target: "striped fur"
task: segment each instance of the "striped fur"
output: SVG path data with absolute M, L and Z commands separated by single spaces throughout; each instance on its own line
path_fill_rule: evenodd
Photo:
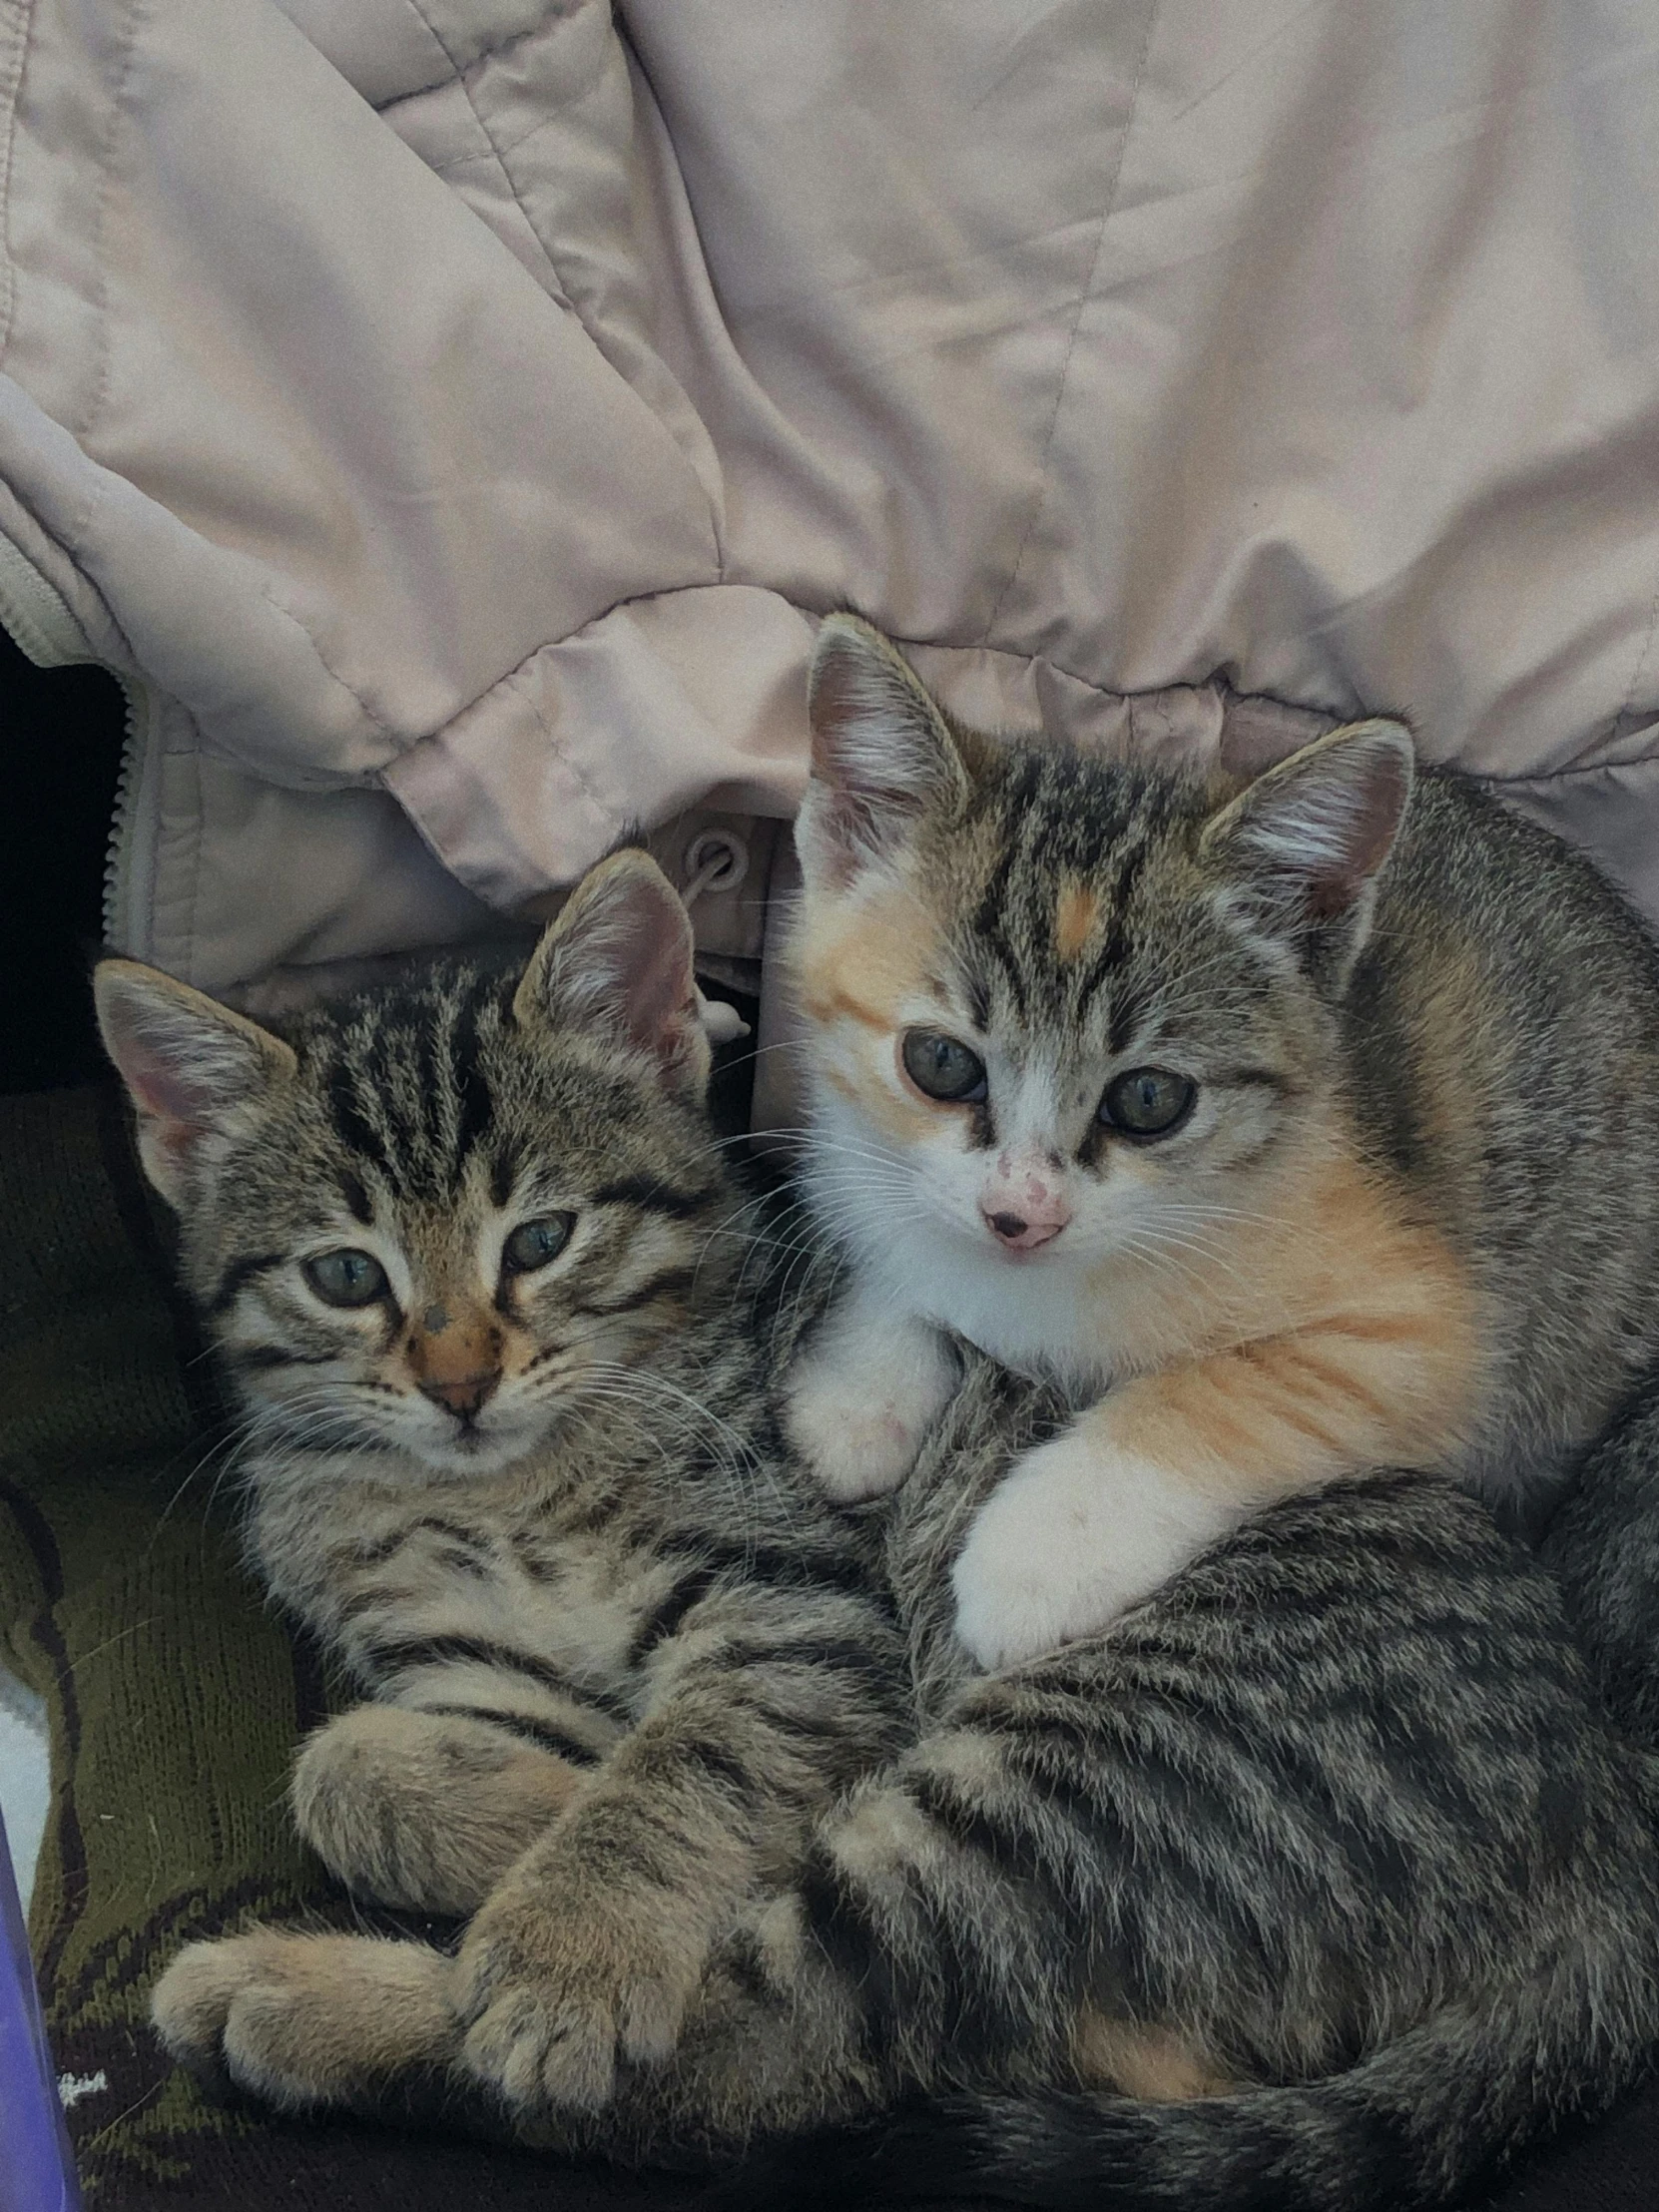
M 1207 1551 L 1109 1633 L 995 1677 L 977 1674 L 953 1632 L 951 1566 L 985 1500 L 1066 1415 L 1065 1399 L 965 1354 L 965 1378 L 883 1522 L 831 1515 L 773 1431 L 760 1330 L 742 1317 L 738 1200 L 701 1123 L 676 990 L 560 997 L 583 928 L 580 899 L 525 981 L 457 963 L 409 998 L 378 996 L 268 1037 L 160 979 L 106 974 L 100 996 L 162 1179 L 182 1209 L 187 1263 L 248 1402 L 255 1552 L 274 1586 L 332 1642 L 370 1696 L 303 1749 L 293 1791 L 301 1828 L 364 1895 L 473 1917 L 458 1953 L 366 1936 L 263 1930 L 184 1950 L 156 1991 L 157 2022 L 174 2052 L 285 2107 L 453 2118 L 525 2140 L 639 2160 L 723 2157 L 780 2135 L 792 2144 L 749 2185 L 769 2205 L 986 2193 L 1037 2204 L 1397 2212 L 1441 2202 L 1569 2112 L 1598 2109 L 1638 2075 L 1659 2035 L 1659 1783 L 1601 1719 L 1551 1584 L 1453 1487 L 1397 1474 L 1278 1503 Z M 291 1255 L 368 1235 L 409 1277 L 395 1329 L 304 1310 Z M 489 1289 L 500 1380 L 472 1412 L 431 1401 L 440 1340 L 471 1327 L 469 1281 Z M 583 1221 L 533 1293 L 492 1282 L 505 1216 L 562 1206 Z M 431 1340 L 403 1378 L 401 1412 L 441 1441 L 416 1450 L 378 1411 L 414 1329 Z M 306 1382 L 263 1354 L 302 1341 Z
M 301 1752 L 292 1797 L 301 1832 L 352 1889 L 387 1902 L 473 1917 L 463 1955 L 473 2072 L 522 2109 L 602 2103 L 618 2064 L 664 2055 L 713 1943 L 762 1874 L 797 1861 L 814 1814 L 896 1742 L 908 1701 L 896 1638 L 860 1529 L 821 1503 L 774 1436 L 759 1335 L 744 1315 L 745 1206 L 699 1109 L 703 1073 L 685 915 L 651 862 L 632 852 L 606 863 L 576 892 L 523 975 L 456 959 L 411 985 L 314 1011 L 277 1039 L 162 977 L 110 962 L 98 976 L 104 1027 L 144 1119 L 148 1160 L 180 1211 L 185 1269 L 243 1405 L 252 1555 L 273 1592 L 337 1654 L 368 1702 L 325 1726 Z M 383 1270 L 384 1296 L 343 1310 L 316 1294 L 304 1265 L 347 1251 Z M 569 1223 L 568 1240 L 544 1267 L 511 1271 L 514 1231 L 551 1219 Z M 185 1956 L 159 1994 L 159 2017 L 215 1960 Z
M 815 775 L 799 832 L 806 886 L 792 955 L 809 1024 L 810 1180 L 826 1230 L 848 1254 L 847 1291 L 793 1380 L 790 1428 L 835 1496 L 866 1495 L 899 1482 L 955 1378 L 952 1337 L 1065 1386 L 1074 1414 L 988 1501 L 954 1568 L 959 1631 L 982 1663 L 1003 1664 L 1099 1627 L 1224 1530 L 1273 1499 L 1380 1466 L 1410 1465 L 1456 1477 L 1519 1526 L 1540 1524 L 1573 1462 L 1659 1356 L 1659 953 L 1639 920 L 1583 858 L 1451 774 L 1415 773 L 1404 729 L 1377 720 L 1333 733 L 1250 784 L 982 737 L 946 721 L 892 647 L 849 617 L 825 624 L 814 673 Z M 981 1080 L 955 1096 L 930 1094 L 905 1057 L 917 1039 Z M 1178 1107 L 1163 1133 L 1137 1132 L 1121 1088 L 1139 1070 Z
M 649 2162 L 719 2157 L 783 2137 L 732 2185 L 733 2200 L 772 2207 L 990 2198 L 1040 2206 L 1183 2212 L 1415 2212 L 1451 2201 L 1569 2116 L 1596 2114 L 1643 2075 L 1659 2042 L 1659 1764 L 1616 1737 L 1599 1708 L 1552 1584 L 1469 1497 L 1430 1477 L 1389 1475 L 1277 1504 L 1211 1549 L 1108 1634 L 995 1678 L 975 1673 L 951 1633 L 947 1566 L 979 1501 L 1065 1407 L 971 1355 L 966 1380 L 891 1513 L 885 1562 L 906 1626 L 920 1722 L 915 1742 L 823 1814 L 795 1870 L 736 1912 L 664 2064 L 626 2074 L 604 2112 L 517 2107 L 508 2127 L 529 2140 Z M 411 2107 L 499 2130 L 465 2057 L 465 1966 L 417 1944 L 270 1932 L 187 1952 L 163 1989 L 175 2047 L 282 2103 L 401 2115 Z
M 1545 1536 L 1539 1552 L 1559 1579 L 1576 1638 L 1588 1657 L 1605 1704 L 1627 1732 L 1646 1745 L 1659 1749 L 1659 1379 L 1642 1390 L 1585 1458 L 1575 1482 Z
M 695 2021 L 680 2061 L 701 2100 L 751 2012 L 771 2006 L 796 2039 L 793 2077 L 773 2035 L 764 2118 L 774 2131 L 873 2108 L 873 2125 L 793 2143 L 753 2175 L 743 2201 L 779 2206 L 992 2198 L 1039 2206 L 1230 2212 L 1407 2212 L 1453 2199 L 1567 2117 L 1599 2112 L 1645 2073 L 1659 2044 L 1659 1763 L 1617 1736 L 1600 1707 L 1551 1580 L 1465 1494 L 1425 1476 L 1383 1475 L 1276 1504 L 1203 1555 L 1108 1635 L 991 1679 L 966 1674 L 948 1629 L 946 1561 L 1010 1456 L 1063 1415 L 1063 1404 L 978 1363 L 899 1499 L 888 1543 L 923 1690 L 924 1732 L 914 1747 L 821 1823 L 806 1877 L 755 1929 L 720 2002 Z

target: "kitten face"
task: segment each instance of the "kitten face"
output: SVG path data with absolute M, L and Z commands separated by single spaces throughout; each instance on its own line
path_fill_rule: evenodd
M 648 860 L 624 853 L 579 889 L 521 977 L 458 961 L 411 987 L 312 1012 L 281 1041 L 154 972 L 108 962 L 98 978 L 106 1035 L 139 1105 L 147 1166 L 181 1216 L 187 1275 L 257 1429 L 324 1450 L 385 1454 L 387 1474 L 485 1475 L 533 1452 L 576 1408 L 600 1406 L 651 1345 L 682 1325 L 693 1293 L 724 1275 L 717 1232 L 732 1203 L 697 1107 L 706 1070 L 683 910 Z
M 1010 868 L 993 916 L 980 890 L 985 864 L 955 879 L 942 854 L 918 852 L 910 884 L 867 892 L 855 927 L 810 912 L 798 970 L 814 1033 L 819 1113 L 826 1140 L 848 1147 L 818 1170 L 843 1199 L 863 1180 L 897 1206 L 896 1236 L 917 1217 L 949 1235 L 963 1265 L 1087 1275 L 1097 1263 L 1178 1230 L 1214 1194 L 1293 1144 L 1324 1092 L 1317 1058 L 1325 1027 L 1312 995 L 1249 954 L 1199 902 L 1176 929 L 1155 927 L 1162 898 L 1179 910 L 1184 856 L 1175 850 L 1125 910 L 1100 899 L 1090 928 L 1068 957 L 1056 948 L 1067 889 L 1040 880 L 1045 868 Z M 1103 976 L 1108 939 L 1124 936 Z M 871 957 L 871 938 L 888 941 L 885 957 Z
M 647 1101 L 554 1046 L 534 1054 L 492 1022 L 489 1003 L 471 1010 L 478 1029 L 474 1080 L 490 1097 L 491 1129 L 466 1150 L 449 1130 L 430 1148 L 411 1113 L 416 1069 L 383 1034 L 375 1094 L 342 1083 L 320 1035 L 305 1038 L 296 1095 L 273 1101 L 225 1161 L 200 1242 L 217 1244 L 225 1263 L 205 1293 L 228 1365 L 250 1402 L 275 1423 L 323 1445 L 395 1449 L 434 1473 L 490 1472 L 535 1449 L 576 1405 L 598 1402 L 654 1341 L 680 1321 L 710 1227 L 667 1195 L 707 1186 L 695 1143 L 667 1144 Z M 469 1003 L 435 996 L 413 1010 L 430 1050 L 442 1055 Z M 420 1171 L 440 1149 L 450 1155 L 441 1177 Z M 594 1113 L 601 1098 L 612 1108 L 605 1128 Z M 381 1142 L 352 1148 L 370 1127 Z
M 979 739 L 948 727 L 902 663 L 871 632 L 828 625 L 815 692 L 815 786 L 799 831 L 807 887 L 793 955 L 810 1031 L 818 1202 L 897 1299 L 1011 1361 L 1044 1349 L 1064 1366 L 1077 1303 L 1122 1281 L 1126 1262 L 1183 1297 L 1221 1223 L 1270 1202 L 1274 1176 L 1319 1143 L 1335 1080 L 1333 1001 L 1363 940 L 1372 882 L 1409 784 L 1395 726 L 1315 768 L 1309 788 L 1254 786 L 1237 802 L 1196 780 Z

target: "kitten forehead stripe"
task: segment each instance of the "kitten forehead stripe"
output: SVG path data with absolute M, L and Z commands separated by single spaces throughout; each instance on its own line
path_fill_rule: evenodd
M 352 1153 L 370 1162 L 385 1178 L 392 1179 L 395 1173 L 391 1152 L 379 1127 L 360 1101 L 357 1080 L 352 1069 L 341 1061 L 332 1071 L 327 1088 L 327 1102 L 339 1141 Z
M 458 1170 L 463 1170 L 471 1155 L 483 1144 L 495 1121 L 495 1105 L 486 1067 L 478 1050 L 478 1008 L 474 998 L 464 999 L 456 1015 L 452 1047 L 460 1100 L 455 1139 Z
M 226 1269 L 217 1286 L 203 1301 L 203 1311 L 212 1319 L 227 1313 L 246 1287 L 263 1276 L 283 1269 L 288 1263 L 288 1254 L 265 1252 L 240 1257 Z
M 662 1270 L 631 1291 L 611 1299 L 593 1299 L 573 1303 L 572 1311 L 579 1314 L 613 1316 L 636 1312 L 659 1300 L 688 1293 L 696 1286 L 696 1269 L 691 1267 L 677 1267 Z
M 647 1177 L 632 1177 L 601 1184 L 591 1195 L 595 1205 L 626 1205 L 678 1219 L 692 1219 L 717 1195 L 709 1189 L 681 1189 Z

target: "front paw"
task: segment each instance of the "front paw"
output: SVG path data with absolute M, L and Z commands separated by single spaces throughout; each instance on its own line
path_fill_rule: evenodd
M 871 1402 L 866 1391 L 848 1392 L 831 1374 L 808 1371 L 792 1380 L 785 1409 L 788 1435 L 833 1501 L 848 1504 L 887 1494 L 898 1487 L 912 1468 L 923 1438 L 921 1428 L 891 1400 Z
M 889 1493 L 903 1482 L 958 1378 L 953 1358 L 935 1332 L 900 1318 L 881 1328 L 862 1323 L 847 1325 L 802 1355 L 786 1382 L 785 1426 L 791 1440 L 814 1471 L 826 1492 L 838 1503 L 856 1502 Z
M 659 2065 L 674 2053 L 684 2016 L 701 1981 L 705 1947 L 676 1925 L 673 1899 L 629 1902 L 616 1896 L 559 1900 L 559 1886 L 523 1870 L 499 1890 L 475 1919 L 459 1956 L 463 2014 L 469 2023 L 462 2061 L 475 2079 L 504 2100 L 525 2121 L 547 2113 L 591 2112 L 604 2106 L 615 2092 L 619 2064 Z
M 397 2081 L 444 2066 L 453 2055 L 458 2025 L 448 1997 L 453 1962 L 420 1944 L 354 1936 L 257 1929 L 237 1937 L 188 1944 L 165 1970 L 152 1995 L 152 2018 L 168 2053 L 214 2088 L 233 2083 L 284 2111 L 367 2104 Z
M 986 1670 L 1003 1669 L 1104 1629 L 1124 1610 L 1148 1596 L 1238 1516 L 1225 1502 L 1178 1481 L 1169 1470 L 1073 1429 L 1023 1455 L 979 1511 L 952 1572 L 958 1639 Z

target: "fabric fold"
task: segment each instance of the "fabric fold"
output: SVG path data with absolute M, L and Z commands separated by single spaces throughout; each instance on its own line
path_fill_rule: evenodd
M 900 639 L 960 712 L 1056 739 L 1259 763 L 1325 717 L 1403 711 L 1425 755 L 1486 777 L 1590 844 L 1659 915 L 1659 42 L 1643 0 L 1484 0 L 1431 12 L 1405 0 L 1310 11 L 1289 0 L 1163 0 L 1111 8 L 602 0 L 31 0 L 0 49 L 0 614 L 31 653 L 105 659 L 140 697 L 111 915 L 120 943 L 200 977 L 445 935 L 566 884 L 629 825 L 659 830 L 691 808 L 787 819 L 806 773 L 805 665 L 814 617 L 851 605 Z

